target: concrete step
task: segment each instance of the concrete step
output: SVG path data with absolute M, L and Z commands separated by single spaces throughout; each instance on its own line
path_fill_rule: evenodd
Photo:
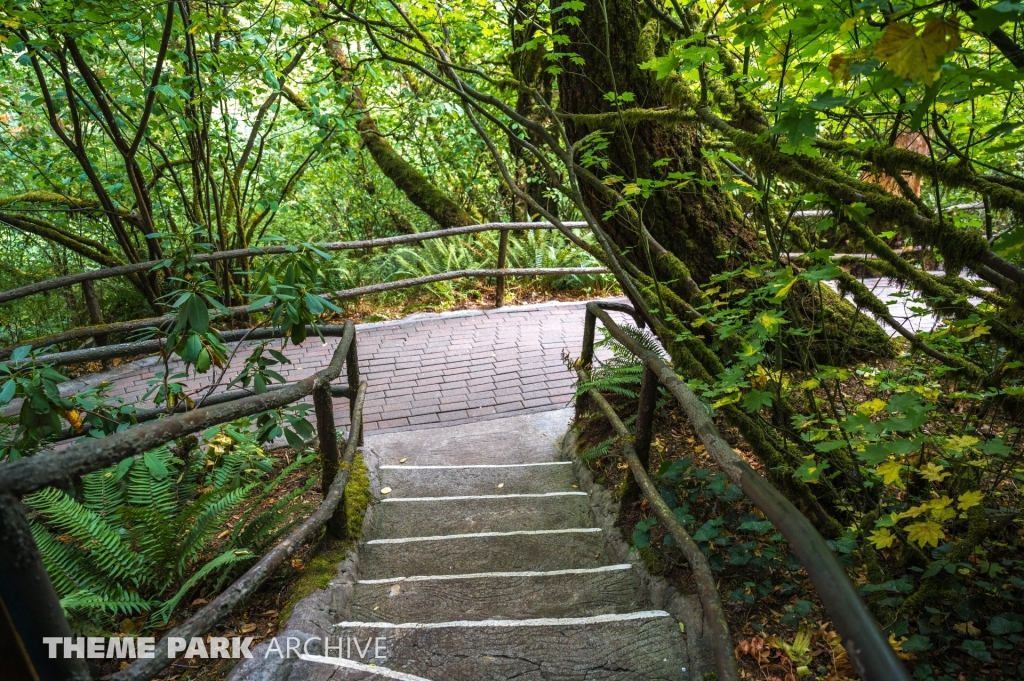
M 398 623 L 406 621 L 439 622 L 455 620 L 520 619 L 579 617 L 632 612 L 644 609 L 639 579 L 630 564 L 621 564 L 587 569 L 575 569 L 544 572 L 508 572 L 442 576 L 430 576 L 360 581 L 355 584 L 347 618 L 351 620 Z
M 379 466 L 381 484 L 391 488 L 390 498 L 526 493 L 538 493 L 572 491 L 576 483 L 570 462 L 545 462 L 522 464 L 461 465 L 420 466 L 404 464 Z
M 336 647 L 341 638 L 341 656 L 366 664 L 371 662 L 392 672 L 435 681 L 575 681 L 677 681 L 689 679 L 689 665 L 682 636 L 674 619 L 663 611 L 646 611 L 586 618 L 556 619 L 461 621 L 389 625 L 380 623 L 344 622 L 336 626 L 328 644 Z M 347 675 L 347 670 L 333 664 L 322 652 L 296 663 L 289 679 L 367 678 Z M 350 639 L 366 654 L 359 656 L 355 645 L 345 646 Z M 326 652 L 339 657 L 337 648 Z
M 598 528 L 576 528 L 563 530 L 538 530 L 481 533 L 409 538 L 373 539 L 360 546 L 360 567 L 363 578 L 373 579 L 427 575 L 444 575 L 506 571 L 542 571 L 596 567 L 606 563 L 601 557 L 604 550 L 604 533 Z
M 365 444 L 380 455 L 380 464 L 397 465 L 404 458 L 409 465 L 490 464 L 548 462 L 558 459 L 556 442 L 565 432 L 573 411 L 568 409 L 564 409 L 459 425 L 393 433 L 367 434 Z
M 378 539 L 524 530 L 546 530 L 588 527 L 592 525 L 589 498 L 586 493 L 576 491 L 559 493 L 411 498 L 387 498 L 374 508 L 368 535 Z

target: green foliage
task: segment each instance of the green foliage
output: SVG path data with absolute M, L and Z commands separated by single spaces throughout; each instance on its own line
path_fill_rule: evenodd
M 64 422 L 74 433 L 100 437 L 121 430 L 130 425 L 135 408 L 110 399 L 105 393 L 108 386 L 104 383 L 92 389 L 65 396 L 61 395 L 59 385 L 69 380 L 52 367 L 35 361 L 28 345 L 14 349 L 9 362 L 0 362 L 0 408 L 6 407 L 14 399 L 22 399 L 15 427 L 6 422 L 0 434 L 0 460 L 14 461 L 37 452 L 64 433 Z
M 77 497 L 48 487 L 25 498 L 33 513 L 31 528 L 50 576 L 76 631 L 117 631 L 120 618 L 144 616 L 149 627 L 167 622 L 185 597 L 203 586 L 219 589 L 240 567 L 280 540 L 309 510 L 298 498 L 318 481 L 315 475 L 286 493 L 279 492 L 283 481 L 315 461 L 311 455 L 300 455 L 278 471 L 252 441 L 237 442 L 220 431 L 201 446 L 185 440 L 176 450 L 161 448 L 84 476 Z

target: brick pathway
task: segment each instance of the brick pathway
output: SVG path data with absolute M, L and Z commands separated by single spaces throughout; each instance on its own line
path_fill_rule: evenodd
M 545 304 L 489 310 L 417 315 L 393 322 L 357 325 L 357 341 L 361 375 L 368 385 L 364 414 L 366 431 L 397 430 L 427 427 L 432 424 L 450 425 L 499 416 L 559 409 L 568 405 L 573 393 L 573 377 L 560 359 L 564 350 L 577 357 L 581 349 L 585 302 Z M 142 408 L 153 405 L 142 398 L 161 365 L 152 357 L 104 373 L 94 374 L 66 385 L 64 391 L 77 391 L 105 380 L 112 384 L 110 394 Z M 284 352 L 293 364 L 275 368 L 290 382 L 304 378 L 326 366 L 339 339 L 329 337 L 325 346 L 313 337 L 300 347 L 289 346 Z M 236 376 L 254 343 L 246 343 L 238 350 L 223 384 Z M 219 370 L 188 382 L 194 392 L 210 386 Z M 348 425 L 347 399 L 336 399 L 338 425 Z M 617 321 L 625 322 L 628 318 L 615 314 Z

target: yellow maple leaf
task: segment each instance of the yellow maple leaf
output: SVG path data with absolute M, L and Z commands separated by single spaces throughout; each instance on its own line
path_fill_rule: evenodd
M 874 46 L 873 51 L 875 58 L 886 62 L 891 71 L 904 79 L 920 81 L 929 85 L 934 81 L 937 74 L 937 60 L 960 46 L 961 42 L 958 24 L 941 19 L 932 19 L 926 23 L 924 30 L 919 36 L 914 25 L 904 22 L 896 22 L 889 25 Z
M 956 517 L 956 511 L 952 508 L 946 507 L 948 508 L 934 509 L 931 512 L 932 519 L 939 523 Z
M 944 478 L 948 477 L 952 474 L 944 470 L 943 467 L 932 462 L 930 462 L 920 467 L 918 471 L 919 474 L 927 480 L 931 482 L 941 482 Z
M 940 540 L 944 538 L 944 532 L 941 525 L 932 521 L 925 521 L 909 525 L 906 529 L 909 540 L 917 543 L 920 548 L 929 545 L 937 547 Z
M 967 435 L 962 436 L 951 436 L 946 439 L 944 444 L 946 449 L 959 452 L 975 445 L 979 442 L 979 439 L 973 436 Z
M 869 416 L 873 416 L 882 410 L 885 406 L 886 402 L 878 398 L 876 398 L 863 402 L 857 406 L 857 412 L 863 415 Z
M 880 528 L 869 536 L 869 540 L 877 549 L 890 548 L 897 539 L 887 528 Z
M 882 464 L 876 468 L 875 473 L 882 478 L 884 483 L 902 487 L 900 476 L 900 472 L 902 467 L 899 463 L 893 461 L 889 461 Z
M 984 498 L 984 494 L 980 491 L 969 491 L 962 494 L 958 497 L 958 508 L 961 510 L 965 510 L 981 504 Z
M 899 514 L 899 518 L 916 518 L 932 510 L 928 502 L 915 506 L 914 506 Z

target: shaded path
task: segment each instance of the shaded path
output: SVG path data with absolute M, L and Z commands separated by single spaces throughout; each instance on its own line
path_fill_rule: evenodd
M 369 383 L 364 413 L 366 431 L 407 430 L 438 425 L 453 425 L 508 415 L 553 410 L 570 405 L 574 377 L 566 368 L 561 357 L 565 351 L 575 359 L 581 350 L 585 301 L 417 315 L 394 321 L 356 325 L 361 377 Z M 153 406 L 144 397 L 162 364 L 154 356 L 102 373 L 92 374 L 61 386 L 64 393 L 79 391 L 106 381 L 112 384 L 109 394 L 141 408 Z M 289 346 L 283 351 L 293 364 L 275 368 L 290 382 L 302 379 L 327 366 L 339 338 L 328 338 L 325 345 L 311 337 L 301 347 Z M 914 330 L 931 329 L 935 318 L 912 309 L 921 309 L 892 282 L 882 279 L 867 279 L 863 282 L 888 304 L 894 317 Z M 255 342 L 240 346 L 217 392 L 239 373 Z M 197 400 L 220 375 L 219 369 L 187 382 Z M 337 422 L 343 426 L 348 424 L 347 400 L 336 400 Z M 612 313 L 619 323 L 633 323 L 626 315 Z M 170 371 L 180 370 L 180 363 L 173 362 Z M 277 340 L 267 346 L 280 347 Z
M 452 425 L 501 416 L 565 408 L 573 395 L 573 377 L 560 358 L 565 350 L 575 359 L 581 350 L 585 301 L 435 314 L 418 314 L 397 321 L 357 325 L 357 340 L 361 375 L 368 384 L 364 416 L 367 431 L 414 429 L 435 424 Z M 108 393 L 138 407 L 152 407 L 152 401 L 143 399 L 156 372 L 163 369 L 157 358 L 147 358 L 104 373 L 93 374 L 65 385 L 63 392 L 75 392 L 107 380 L 113 385 Z M 299 347 L 289 346 L 283 351 L 293 364 L 275 368 L 290 382 L 307 377 L 327 365 L 339 339 L 329 337 L 323 345 L 314 336 Z M 238 373 L 255 343 L 244 343 L 238 350 L 218 391 Z M 214 382 L 220 371 L 215 370 L 188 382 L 193 395 Z M 335 400 L 338 424 L 348 425 L 347 400 Z M 268 347 L 280 347 L 278 340 Z

